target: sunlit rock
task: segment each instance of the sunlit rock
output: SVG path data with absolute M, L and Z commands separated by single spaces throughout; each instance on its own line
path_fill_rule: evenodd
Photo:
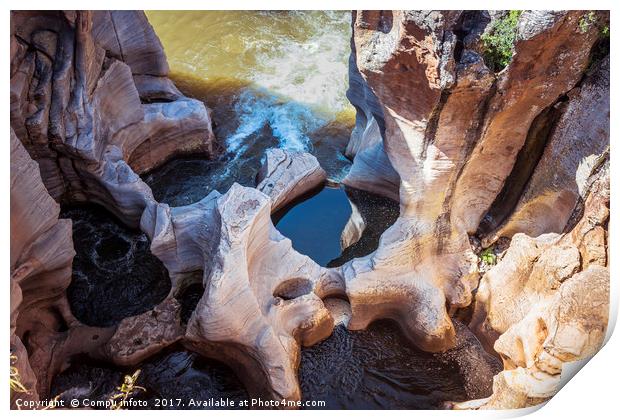
M 414 344 L 429 351 L 445 350 L 455 345 L 455 333 L 449 315 L 472 304 L 472 291 L 478 286 L 477 259 L 470 244 L 469 235 L 476 233 L 483 218 L 501 217 L 512 210 L 510 197 L 500 200 L 503 186 L 512 193 L 521 194 L 518 185 L 529 177 L 534 168 L 523 164 L 517 155 L 527 141 L 530 127 L 545 108 L 575 87 L 587 68 L 590 48 L 599 38 L 597 31 L 581 31 L 577 24 L 583 12 L 524 12 L 519 19 L 514 56 L 506 69 L 497 74 L 490 70 L 480 55 L 478 38 L 490 20 L 486 12 L 361 11 L 354 14 L 352 59 L 349 97 L 357 101 L 358 118 L 350 149 L 358 158 L 362 147 L 371 143 L 363 134 L 378 135 L 372 127 L 374 117 L 382 136 L 381 144 L 400 179 L 399 198 L 402 217 L 383 234 L 378 250 L 365 258 L 354 260 L 339 269 L 343 280 L 339 290 L 348 296 L 353 311 L 349 328 L 364 328 L 376 318 L 394 318 Z M 555 250 L 563 258 L 548 258 L 561 266 L 540 266 L 538 277 L 550 276 L 556 284 L 574 273 L 575 249 Z M 367 160 L 365 172 L 386 173 L 380 158 Z M 356 187 L 375 189 L 374 175 L 367 175 Z M 519 268 L 510 251 L 501 263 Z M 600 124 L 604 126 L 607 115 L 602 111 Z M 602 131 L 599 143 L 604 144 L 607 138 Z M 546 226 L 539 234 L 553 230 Z
M 558 390 L 563 363 L 584 359 L 593 356 L 602 346 L 608 322 L 609 302 L 609 271 L 607 265 L 605 235 L 591 237 L 587 232 L 594 232 L 606 225 L 609 215 L 609 175 L 603 169 L 589 192 L 584 213 L 578 224 L 569 232 L 562 235 L 553 234 L 545 235 L 550 239 L 530 238 L 525 235 L 516 235 L 504 259 L 483 277 L 477 298 L 471 328 L 500 354 L 504 362 L 504 371 L 495 378 L 492 398 L 480 402 L 481 408 L 517 408 L 540 403 L 553 396 Z M 599 258 L 591 259 L 587 257 L 590 249 L 603 251 Z M 595 243 L 589 243 L 588 238 L 593 238 Z
M 290 240 L 277 233 L 271 222 L 271 207 L 269 198 L 255 189 L 242 187 L 235 183 L 228 193 L 218 198 L 216 209 L 220 235 L 213 258 L 205 267 L 204 283 L 205 291 L 188 323 L 186 338 L 194 349 L 210 357 L 222 360 L 244 374 L 243 378 L 251 393 L 278 399 L 300 399 L 300 392 L 296 374 L 299 363 L 301 345 L 311 345 L 327 337 L 333 329 L 333 319 L 319 297 L 314 293 L 315 285 L 327 272 L 309 258 L 293 251 Z
M 257 189 L 271 198 L 272 202 L 272 212 L 279 210 L 298 197 L 322 185 L 327 180 L 327 175 L 313 155 L 303 152 L 286 151 L 281 149 L 270 149 L 265 153 L 263 164 L 257 175 L 256 181 Z

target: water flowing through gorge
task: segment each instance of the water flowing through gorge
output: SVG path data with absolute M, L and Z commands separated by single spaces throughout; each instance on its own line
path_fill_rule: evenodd
M 233 182 L 251 186 L 265 148 L 275 147 L 291 150 L 311 151 L 318 159 L 330 179 L 340 182 L 351 164 L 343 154 L 354 120 L 353 108 L 346 98 L 350 28 L 350 14 L 345 12 L 194 12 L 150 11 L 147 15 L 164 46 L 172 71 L 172 79 L 185 94 L 202 100 L 212 109 L 216 136 L 224 150 L 216 162 L 201 166 L 194 163 L 193 175 L 166 182 L 168 174 L 177 173 L 186 164 L 173 161 L 144 178 L 152 186 L 156 197 L 169 200 L 171 205 L 181 205 L 203 197 L 192 196 L 192 188 L 214 189 L 225 192 Z M 176 198 L 166 194 L 164 184 L 183 192 Z
M 150 12 L 146 13 L 163 43 L 172 71 L 172 77 L 184 94 L 204 101 L 211 108 L 220 149 L 214 158 L 199 155 L 179 156 L 142 175 L 157 200 L 173 206 L 184 206 L 198 202 L 214 190 L 226 192 L 234 182 L 252 187 L 264 153 L 269 148 L 311 152 L 326 171 L 329 184 L 303 195 L 273 215 L 273 221 L 280 232 L 291 239 L 294 248 L 324 266 L 340 265 L 353 258 L 367 255 L 376 249 L 380 236 L 398 217 L 398 202 L 350 188 L 337 187 L 351 165 L 344 152 L 353 124 L 353 110 L 346 97 L 351 14 L 343 12 Z M 303 351 L 299 370 L 304 400 L 327 400 L 327 408 L 433 408 L 445 400 L 467 399 L 457 362 L 446 362 L 412 347 L 393 324 L 379 323 L 367 331 L 353 332 L 340 325 L 326 341 Z M 74 219 L 74 241 L 78 250 L 69 297 L 76 316 L 88 325 L 111 326 L 126 317 L 150 310 L 165 298 L 170 281 L 165 270 L 147 250 L 148 239 L 125 230 L 121 223 L 100 208 L 66 209 L 64 216 Z M 143 372 L 142 384 L 149 390 L 144 400 L 163 397 L 184 399 L 247 398 L 245 390 L 232 371 L 219 363 L 179 348 L 159 354 L 138 366 Z M 130 371 L 83 357 L 54 380 L 53 393 L 80 394 L 100 398 L 112 392 L 122 373 Z M 204 290 L 200 283 L 202 273 L 177 292 L 183 323 L 187 323 Z M 341 235 L 354 208 L 366 227 L 360 239 L 343 245 Z M 148 293 L 136 297 L 132 291 L 139 285 L 148 285 Z M 111 281 L 115 282 L 103 296 L 97 292 Z M 140 281 L 130 273 L 142 273 Z

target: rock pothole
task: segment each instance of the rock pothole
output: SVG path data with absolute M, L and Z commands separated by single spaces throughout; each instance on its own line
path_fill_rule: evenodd
M 125 318 L 143 313 L 153 308 L 167 296 L 171 288 L 171 282 L 165 267 L 150 251 L 150 243 L 145 234 L 128 228 L 101 207 L 93 205 L 64 208 L 60 217 L 73 219 L 73 239 L 76 255 L 73 261 L 72 281 L 67 291 L 68 299 L 74 316 L 83 323 L 90 326 L 105 327 L 116 325 Z

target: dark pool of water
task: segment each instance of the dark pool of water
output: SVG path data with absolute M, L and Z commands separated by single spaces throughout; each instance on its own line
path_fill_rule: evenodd
M 59 395 L 68 402 L 72 398 L 82 399 L 87 398 L 99 401 L 106 401 L 117 392 L 116 387 L 120 385 L 125 374 L 132 374 L 138 369 L 142 369 L 135 384 L 145 387 L 146 391 L 139 391 L 131 396 L 148 404 L 147 409 L 200 409 L 189 405 L 191 399 L 203 401 L 222 398 L 235 402 L 235 406 L 239 406 L 239 401 L 249 399 L 246 391 L 231 369 L 216 361 L 204 358 L 194 353 L 178 348 L 174 348 L 148 359 L 139 366 L 125 369 L 103 364 L 87 359 L 78 360 L 67 370 L 56 376 L 52 384 L 51 395 Z M 210 407 L 211 410 L 219 407 Z
M 373 323 L 367 331 L 349 331 L 342 326 L 337 326 L 332 336 L 315 346 L 303 349 L 299 371 L 303 401 L 326 401 L 325 409 L 438 409 L 443 401 L 461 401 L 469 399 L 457 363 L 437 355 L 422 352 L 410 346 L 394 324 L 386 321 Z M 248 394 L 232 370 L 222 364 L 175 346 L 133 368 L 121 368 L 103 364 L 84 358 L 75 361 L 69 369 L 56 376 L 52 384 L 51 395 L 61 395 L 66 401 L 72 398 L 102 400 L 108 400 L 125 375 L 142 369 L 137 384 L 147 389 L 133 396 L 148 403 L 150 408 L 175 408 L 171 407 L 155 407 L 157 399 L 180 399 L 187 409 L 190 400 L 231 399 L 238 407 L 240 401 L 248 399 Z
M 197 282 L 189 285 L 182 290 L 177 297 L 181 304 L 181 319 L 183 323 L 187 324 L 198 304 L 204 293 L 205 289 L 201 282 Z
M 175 158 L 141 176 L 150 187 L 156 200 L 174 207 L 188 205 L 199 201 L 214 190 L 225 193 L 235 182 L 245 186 L 254 187 L 256 175 L 261 165 L 261 159 L 266 149 L 277 146 L 277 142 L 268 127 L 264 127 L 262 130 L 249 136 L 247 140 L 248 147 L 239 153 L 223 151 L 213 161 L 200 156 Z
M 319 264 L 324 266 L 333 259 L 339 256 L 341 252 L 340 239 L 341 233 L 351 214 L 351 207 L 344 189 L 326 187 L 298 200 L 273 216 L 273 220 L 276 227 L 283 235 L 291 239 L 293 246 L 297 251 L 310 257 Z
M 326 400 L 326 409 L 436 409 L 444 401 L 463 401 L 468 399 L 457 363 L 446 363 L 432 354 L 423 352 L 410 346 L 395 324 L 385 321 L 373 323 L 366 331 L 348 331 L 344 326 L 337 326 L 331 337 L 315 346 L 303 350 L 299 374 L 304 400 Z
M 145 312 L 151 309 L 164 299 L 170 291 L 171 283 L 166 268 L 150 251 L 148 238 L 141 232 L 130 229 L 101 207 L 93 205 L 63 209 L 60 217 L 73 219 L 73 239 L 76 255 L 73 261 L 72 281 L 67 291 L 68 299 L 74 316 L 84 324 L 103 327 L 115 325 L 125 318 Z

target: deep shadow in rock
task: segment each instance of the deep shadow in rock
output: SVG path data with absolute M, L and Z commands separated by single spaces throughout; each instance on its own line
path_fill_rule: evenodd
M 52 386 L 52 395 L 60 395 L 67 405 L 71 398 L 106 401 L 117 392 L 116 387 L 120 385 L 125 374 L 133 374 L 137 369 L 141 370 L 135 385 L 144 387 L 147 391 L 137 391 L 132 397 L 147 403 L 147 407 L 138 407 L 144 409 L 217 409 L 222 407 L 190 406 L 190 400 L 207 401 L 212 398 L 216 400 L 223 399 L 234 402 L 234 406 L 224 407 L 230 409 L 239 408 L 239 401 L 249 399 L 246 391 L 231 369 L 218 362 L 198 355 L 176 346 L 150 358 L 138 366 L 127 368 L 120 368 L 83 357 L 74 361 L 70 368 L 55 377 Z
M 122 319 L 148 311 L 162 301 L 168 294 L 171 288 L 171 282 L 166 269 L 159 259 L 150 253 L 150 242 L 144 233 L 126 227 L 112 215 L 99 206 L 91 205 L 63 209 L 60 217 L 73 219 L 73 240 L 76 253 L 73 263 L 72 281 L 67 291 L 68 299 L 74 316 L 83 323 L 92 326 L 107 327 L 119 323 Z
M 205 289 L 202 283 L 203 271 L 194 273 L 186 279 L 183 285 L 179 287 L 179 290 L 176 295 L 176 299 L 181 303 L 181 319 L 184 324 L 187 324 L 204 293 Z
M 359 240 L 342 251 L 341 255 L 327 264 L 327 267 L 338 267 L 353 259 L 365 256 L 373 252 L 378 248 L 380 237 L 387 228 L 394 224 L 399 215 L 399 203 L 384 197 L 364 191 L 348 187 L 344 189 L 350 201 L 357 207 L 365 224 L 365 228 Z

